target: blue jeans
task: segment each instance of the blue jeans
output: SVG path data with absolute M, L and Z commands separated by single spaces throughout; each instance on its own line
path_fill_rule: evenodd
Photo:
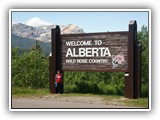
M 62 83 L 57 83 L 56 89 L 56 93 L 62 93 Z

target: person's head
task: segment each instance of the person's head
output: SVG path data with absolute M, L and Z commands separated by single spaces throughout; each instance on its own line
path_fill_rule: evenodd
M 59 75 L 61 71 L 59 70 L 57 70 L 57 72 Z

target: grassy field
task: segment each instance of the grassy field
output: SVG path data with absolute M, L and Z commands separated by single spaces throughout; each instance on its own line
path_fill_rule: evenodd
M 123 105 L 144 107 L 147 108 L 148 106 L 148 98 L 131 99 L 125 98 L 124 97 L 124 96 L 108 95 L 91 94 L 72 93 L 67 94 L 63 93 L 65 94 L 62 94 L 58 97 L 77 97 L 81 96 L 86 97 L 95 97 L 102 98 L 105 103 L 109 105 Z M 48 95 L 53 95 L 53 96 L 56 94 L 51 94 L 49 93 L 49 89 L 39 89 L 23 88 L 24 89 L 20 88 L 12 88 L 12 97 L 17 98 L 29 98 L 27 97 L 32 98 L 37 97 L 41 98 Z
M 51 94 L 49 92 L 49 89 L 38 89 L 24 88 L 12 88 L 12 96 L 15 97 L 39 97 L 47 95 Z

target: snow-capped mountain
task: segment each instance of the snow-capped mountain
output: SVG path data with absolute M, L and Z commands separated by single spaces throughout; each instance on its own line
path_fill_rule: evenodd
M 17 24 L 13 24 L 12 27 L 12 34 L 16 35 L 17 36 L 33 39 L 46 42 L 50 42 L 51 38 L 51 30 L 53 27 L 54 29 L 56 25 L 52 25 L 36 26 L 38 27 L 30 26 L 25 24 L 19 23 L 15 23 Z M 62 25 L 60 25 L 61 33 L 62 34 L 67 34 L 80 33 L 84 33 L 83 29 L 75 25 L 71 24 L 70 24 L 66 26 Z

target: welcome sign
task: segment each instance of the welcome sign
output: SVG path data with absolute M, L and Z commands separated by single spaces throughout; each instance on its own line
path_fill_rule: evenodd
M 76 34 L 71 34 L 61 35 L 62 47 L 62 70 L 81 71 L 87 71 L 85 70 L 92 71 L 116 71 L 120 70 L 122 71 L 126 71 L 128 66 L 128 49 L 127 45 L 128 41 L 128 33 L 126 32 L 107 32 L 105 33 L 96 33 Z
M 52 48 L 52 53 L 50 57 L 49 58 L 50 80 L 50 92 L 53 93 L 55 92 L 54 82 L 55 80 L 55 75 L 57 70 L 61 70 L 62 72 L 67 71 L 91 71 L 114 72 L 124 72 L 125 84 L 125 97 L 130 98 L 136 98 L 140 97 L 140 92 L 141 88 L 140 84 L 141 78 L 141 45 L 138 43 L 137 38 L 137 24 L 135 20 L 129 22 L 129 30 L 127 31 L 113 32 L 93 33 L 73 34 L 65 34 L 61 35 L 59 26 L 56 26 L 56 28 L 51 30 L 52 34 L 51 38 L 52 40 L 51 44 Z

